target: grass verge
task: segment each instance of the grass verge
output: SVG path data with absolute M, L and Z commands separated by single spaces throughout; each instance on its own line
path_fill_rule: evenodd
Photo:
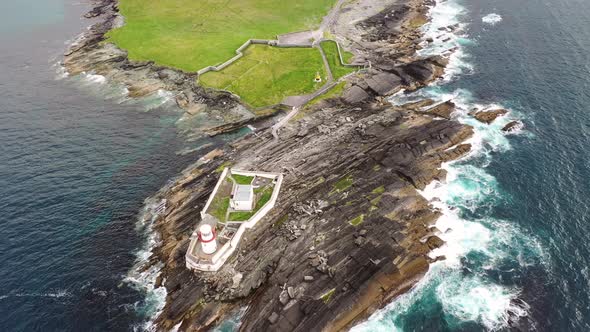
M 320 45 L 322 48 L 326 56 L 331 69 L 335 80 L 336 80 L 342 77 L 359 69 L 358 67 L 352 67 L 344 66 L 340 60 L 338 52 L 338 47 L 335 41 L 322 41 Z M 343 59 L 345 63 L 349 63 L 353 56 L 352 53 L 341 50 Z
M 235 174 L 232 174 L 231 177 L 235 180 L 237 184 L 242 185 L 247 185 L 251 184 L 254 178 L 253 176 L 247 176 Z

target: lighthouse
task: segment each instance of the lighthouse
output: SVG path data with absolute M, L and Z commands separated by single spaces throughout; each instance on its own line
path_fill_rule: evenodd
M 213 254 L 217 250 L 216 235 L 215 230 L 210 226 L 212 225 L 204 224 L 199 227 L 198 235 L 201 245 L 203 253 L 208 254 Z

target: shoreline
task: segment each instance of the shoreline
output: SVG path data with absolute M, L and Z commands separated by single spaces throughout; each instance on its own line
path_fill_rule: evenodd
M 172 208 L 167 209 L 165 217 L 156 221 L 154 225 L 158 232 L 162 235 L 162 245 L 154 249 L 154 256 L 150 258 L 150 262 L 157 258 L 165 263 L 165 269 L 170 270 L 165 273 L 165 277 L 160 276 L 156 282 L 156 286 L 159 284 L 169 284 L 165 287 L 174 290 L 175 287 L 167 287 L 171 285 L 168 279 L 176 277 L 172 274 L 179 268 L 177 262 L 178 256 L 182 251 L 184 245 L 183 240 L 179 240 L 175 237 L 183 238 L 188 228 L 187 225 L 175 225 L 171 227 L 167 223 L 171 221 L 166 219 L 188 212 L 186 209 L 187 200 L 192 200 L 192 204 L 198 203 L 198 199 L 188 198 L 188 193 L 182 189 L 192 186 L 192 196 L 197 192 L 200 198 L 206 197 L 207 189 L 207 185 L 196 182 L 211 182 L 213 177 L 207 175 L 210 173 L 216 174 L 213 171 L 223 163 L 225 159 L 230 158 L 244 165 L 248 165 L 257 164 L 250 160 L 243 159 L 243 155 L 248 151 L 256 151 L 263 154 L 266 151 L 275 149 L 284 150 L 285 146 L 284 142 L 278 142 L 275 144 L 267 142 L 261 145 L 258 139 L 250 135 L 232 144 L 239 152 L 225 150 L 223 157 L 212 157 L 204 164 L 189 169 L 183 174 L 192 173 L 184 177 L 180 176 L 174 187 L 159 194 L 168 197 L 172 201 L 176 203 Z M 400 275 L 399 270 L 388 277 L 388 274 L 383 272 L 378 276 L 379 282 L 372 281 L 366 286 L 370 289 L 365 289 L 365 294 L 369 294 L 374 293 L 367 302 L 365 307 L 360 307 L 360 311 L 355 314 L 353 310 L 350 310 L 330 322 L 325 322 L 326 328 L 335 330 L 346 327 L 350 327 L 353 323 L 367 317 L 370 313 L 383 306 L 390 300 L 407 291 L 421 279 L 428 269 L 428 261 L 424 256 L 420 256 L 416 259 L 398 261 L 412 276 L 405 279 L 399 279 L 403 274 Z M 435 161 L 431 160 L 418 167 L 428 167 L 428 170 L 422 170 L 416 174 L 405 174 L 404 171 L 395 171 L 402 180 L 410 184 L 415 188 L 422 188 L 433 180 L 443 178 L 444 174 L 438 172 L 436 164 L 447 157 L 450 160 L 455 159 L 459 156 L 464 155 L 468 152 L 469 148 L 460 144 L 471 135 L 466 132 L 462 132 L 464 127 L 453 127 L 454 125 L 448 124 L 458 136 L 441 146 L 425 148 L 420 157 L 427 156 L 435 150 L 437 156 L 441 154 L 442 148 L 446 144 L 451 144 L 448 148 L 454 148 L 454 153 Z M 352 104 L 364 111 L 373 112 L 377 117 L 384 112 L 399 112 L 394 117 L 393 124 L 386 120 L 387 116 L 379 118 L 379 125 L 387 124 L 388 126 L 392 125 L 399 129 L 402 124 L 409 125 L 415 125 L 421 128 L 429 121 L 423 118 L 431 119 L 434 116 L 421 111 L 420 105 L 405 105 L 402 107 L 392 107 L 385 105 L 378 100 L 383 98 L 377 95 L 367 101 L 366 99 Z M 221 318 L 224 312 L 231 311 L 235 306 L 240 305 L 245 302 L 255 302 L 261 304 L 256 298 L 243 300 L 251 295 L 246 296 L 238 296 L 235 301 L 235 305 L 219 304 L 210 306 L 206 302 L 202 309 L 207 309 L 204 311 L 216 311 L 213 316 L 197 317 L 190 315 L 179 320 L 178 318 L 173 320 L 158 318 L 156 322 L 160 328 L 170 328 L 173 326 L 178 326 L 182 329 L 186 329 L 189 325 L 193 329 L 194 325 L 190 325 L 184 323 L 185 319 L 190 320 L 194 323 L 199 321 L 213 323 Z M 403 73 L 414 79 L 409 80 L 406 76 L 401 78 L 413 82 L 406 88 L 416 89 L 427 84 L 432 81 L 441 77 L 444 72 L 444 66 L 438 66 L 445 63 L 442 59 L 436 59 L 431 63 L 433 68 L 431 80 L 421 80 L 417 79 L 408 73 L 417 74 L 418 77 L 422 77 L 421 73 L 416 73 L 417 68 L 423 70 L 425 65 L 430 64 L 422 59 L 414 59 L 414 61 L 407 61 L 411 59 L 404 59 L 407 63 L 401 65 L 401 67 L 408 66 L 411 70 Z M 308 134 L 301 135 L 302 128 L 297 129 L 292 122 L 286 127 L 287 137 L 283 140 L 305 140 Z M 429 231 L 423 232 L 422 235 L 410 240 L 410 242 L 415 241 L 419 243 L 424 236 L 427 236 L 428 242 L 429 251 L 441 245 L 438 241 L 438 237 Z M 349 101 L 334 101 L 322 102 L 323 108 L 332 109 L 336 108 L 345 109 L 350 106 Z M 285 212 L 274 211 L 267 222 L 280 219 Z M 365 131 L 374 129 L 374 124 L 368 123 L 376 120 L 370 120 L 360 124 L 365 126 L 365 128 L 359 127 Z M 258 327 L 262 324 L 260 319 L 255 319 L 251 317 L 246 322 Z M 299 202 L 293 200 L 286 202 L 282 202 L 284 206 L 277 209 L 286 210 L 290 203 L 296 206 Z M 170 315 L 172 303 L 167 300 L 163 313 Z M 267 160 L 263 161 L 269 164 L 265 167 L 284 167 L 272 161 Z M 378 70 L 389 68 L 394 64 L 378 63 L 380 67 Z M 384 295 L 380 292 L 387 283 L 388 279 L 391 286 L 384 288 L 390 291 Z M 430 219 L 437 216 L 430 206 L 430 216 L 421 216 Z M 355 111 L 345 110 L 345 114 L 350 114 L 349 117 L 356 117 Z M 255 309 L 248 309 L 245 315 L 252 316 Z M 382 144 L 388 140 L 387 135 L 383 133 L 379 133 L 376 135 L 384 135 Z M 303 120 L 317 115 L 317 112 L 310 115 L 306 115 Z M 324 131 L 317 126 L 320 135 L 327 135 Z M 354 165 L 348 170 L 358 170 L 359 165 Z M 376 76 L 387 71 L 382 71 L 367 77 Z M 296 178 L 294 180 L 298 186 L 303 185 Z M 261 292 L 255 291 L 255 297 L 265 297 L 257 294 Z M 417 132 L 411 133 L 409 137 L 420 134 Z M 291 175 L 298 172 L 286 170 Z M 112 3 L 113 1 L 107 0 L 100 3 Z M 425 172 L 430 175 L 423 177 L 421 173 Z M 184 223 L 196 222 L 196 220 L 192 221 L 185 220 Z M 375 297 L 381 297 L 379 301 L 375 302 Z M 417 147 L 424 144 L 419 140 Z M 327 119 L 321 119 L 325 123 L 330 121 Z M 371 292 L 370 287 L 378 287 Z M 351 313 L 355 316 L 351 318 L 347 318 Z M 265 230 L 256 230 L 256 233 L 260 233 Z M 294 186 L 292 190 L 297 191 L 297 186 Z M 257 287 L 251 289 L 253 290 L 263 286 L 262 284 Z M 362 122 L 354 118 L 353 122 Z M 262 134 L 268 136 L 268 130 Z M 333 179 L 328 179 L 327 182 L 334 182 Z M 215 296 L 209 298 L 215 302 Z M 418 248 L 418 253 L 425 249 Z M 190 310 L 195 310 L 194 303 Z M 401 118 L 401 123 L 395 124 Z M 377 101 L 376 103 L 372 100 L 374 97 Z M 402 243 L 408 239 L 401 239 Z M 209 286 L 203 284 L 204 289 Z M 353 86 L 361 86 L 359 83 Z M 410 190 L 407 188 L 401 188 L 404 190 Z M 398 198 L 406 197 L 398 195 Z M 368 235 L 364 240 L 372 242 L 367 240 Z M 399 240 L 393 239 L 396 243 Z M 302 120 L 298 120 L 299 125 Z M 444 121 L 452 122 L 447 120 L 439 120 Z M 317 189 L 319 192 L 323 189 Z M 222 280 L 216 280 L 217 283 Z M 364 120 L 362 116 L 360 120 Z M 355 236 L 358 238 L 363 236 Z

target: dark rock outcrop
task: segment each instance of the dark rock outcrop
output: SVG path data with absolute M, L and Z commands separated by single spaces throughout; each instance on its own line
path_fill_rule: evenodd
M 167 198 L 168 208 L 153 226 L 162 238 L 148 264 L 165 263 L 157 282 L 167 289 L 166 305 L 155 321 L 158 327 L 166 331 L 179 324 L 179 331 L 204 331 L 210 329 L 237 307 L 248 305 L 241 324 L 242 331 L 340 331 L 370 314 L 413 286 L 426 272 L 431 261 L 426 254 L 443 244 L 432 228 L 439 215 L 417 191 L 435 179 L 443 180 L 446 174 L 440 167 L 441 163 L 459 158 L 469 152 L 471 146 L 461 143 L 472 135 L 472 128 L 447 119 L 452 111 L 452 103 L 440 106 L 429 115 L 417 110 L 434 102 L 428 100 L 400 107 L 389 106 L 383 97 L 402 88 L 412 90 L 426 85 L 442 76 L 447 61 L 440 57 L 414 58 L 422 36 L 410 22 L 417 17 L 423 17 L 429 1 L 410 0 L 391 5 L 356 24 L 365 31 L 360 42 L 364 59 L 373 63 L 372 68 L 350 77 L 343 97 L 331 100 L 320 109 L 311 109 L 298 121 L 293 120 L 280 130 L 280 139 L 273 139 L 269 130 L 263 130 L 235 142 L 222 153 L 215 151 L 206 156 L 207 163 L 199 162 L 185 171 L 170 188 L 159 193 L 158 198 Z M 279 199 L 271 212 L 243 237 L 239 251 L 216 273 L 195 273 L 186 269 L 182 253 L 194 228 L 199 223 L 201 211 L 217 180 L 216 168 L 228 162 L 238 168 L 282 172 L 285 176 Z M 66 55 L 66 65 L 73 73 L 90 70 L 116 78 L 128 85 L 132 94 L 142 95 L 161 88 L 180 92 L 176 101 L 181 107 L 198 111 L 239 109 L 239 100 L 230 94 L 204 89 L 195 84 L 192 75 L 144 63 L 129 62 L 124 51 L 100 42 L 118 19 L 114 2 L 105 0 L 101 11 L 107 22 L 93 27 L 88 39 L 79 41 Z M 238 127 L 249 120 L 237 117 L 233 121 Z M 230 129 L 228 125 L 216 128 L 212 134 Z M 351 184 L 337 185 L 343 181 Z
M 343 97 L 345 101 L 346 102 L 350 104 L 356 104 L 364 101 L 368 99 L 370 96 L 364 89 L 356 85 L 354 85 L 348 89 L 344 92 Z
M 253 136 L 235 143 L 233 152 L 186 172 L 190 177 L 179 179 L 174 187 L 164 194 L 173 206 L 156 225 L 167 245 L 155 251 L 159 260 L 168 262 L 163 272 L 168 295 L 167 305 L 158 319 L 160 326 L 168 328 L 182 321 L 181 330 L 204 330 L 228 311 L 230 302 L 236 305 L 247 304 L 249 308 L 242 319 L 242 330 L 301 331 L 319 329 L 340 330 L 385 304 L 388 300 L 406 290 L 428 270 L 427 252 L 443 244 L 432 232 L 431 227 L 439 215 L 417 191 L 434 179 L 444 179 L 445 174 L 439 170 L 441 163 L 455 159 L 467 153 L 471 146 L 460 144 L 472 134 L 472 129 L 456 122 L 417 115 L 414 111 L 382 106 L 365 106 L 359 111 L 346 108 L 314 113 L 283 128 L 280 141 Z M 189 272 L 183 265 L 183 259 L 172 255 L 173 243 L 187 238 L 199 220 L 199 212 L 216 180 L 215 170 L 224 160 L 231 160 L 238 168 L 285 172 L 285 179 L 277 205 L 260 223 L 245 236 L 240 253 L 215 274 Z M 352 179 L 350 187 L 340 190 L 335 184 L 345 178 Z M 243 276 L 239 285 L 232 288 L 232 278 L 237 272 Z M 310 134 L 299 136 L 302 127 L 306 127 Z M 362 221 L 358 226 L 352 225 L 358 216 Z
M 425 113 L 435 116 L 443 118 L 449 120 L 451 119 L 451 114 L 454 112 L 455 108 L 455 104 L 451 101 L 447 101 L 445 102 L 437 105 L 425 111 L 427 112 Z
M 369 88 L 378 95 L 383 96 L 392 94 L 398 91 L 402 88 L 402 79 L 398 76 L 392 73 L 383 72 L 368 77 L 365 80 Z
M 493 122 L 497 117 L 504 115 L 508 113 L 508 111 L 504 109 L 495 109 L 497 110 L 482 111 L 476 112 L 473 116 L 479 121 L 483 123 L 489 124 Z
M 512 121 L 505 125 L 502 129 L 502 131 L 508 133 L 516 131 L 520 129 L 524 126 L 522 122 L 517 120 L 516 121 Z

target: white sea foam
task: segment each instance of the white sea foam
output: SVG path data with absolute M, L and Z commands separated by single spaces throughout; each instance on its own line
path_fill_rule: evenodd
M 170 91 L 159 89 L 155 92 L 146 96 L 138 98 L 129 98 L 129 89 L 124 85 L 109 81 L 107 77 L 91 72 L 83 72 L 76 76 L 71 77 L 62 64 L 56 62 L 56 79 L 70 78 L 77 83 L 76 87 L 87 91 L 113 101 L 119 104 L 126 104 L 137 105 L 145 111 L 150 111 L 163 106 L 170 106 L 174 105 L 175 95 Z
M 486 271 L 496 268 L 508 260 L 526 266 L 545 254 L 536 240 L 528 237 L 508 221 L 487 218 L 471 220 L 466 219 L 465 211 L 474 213 L 503 199 L 496 179 L 485 170 L 494 153 L 511 150 L 510 142 L 501 129 L 510 121 L 515 120 L 516 112 L 512 111 L 487 125 L 475 120 L 469 113 L 475 109 L 482 110 L 507 108 L 499 104 L 479 104 L 467 90 L 445 91 L 442 85 L 454 77 L 472 72 L 473 68 L 467 61 L 469 57 L 462 47 L 471 42 L 467 36 L 461 34 L 464 26 L 459 23 L 464 10 L 456 1 L 449 0 L 439 3 L 431 10 L 432 22 L 424 27 L 425 38 L 433 38 L 433 43 L 424 43 L 424 48 L 420 51 L 423 55 L 440 54 L 447 50 L 453 50 L 444 80 L 435 85 L 409 95 L 399 94 L 392 97 L 391 103 L 401 104 L 425 98 L 431 98 L 437 101 L 453 100 L 456 106 L 453 116 L 455 120 L 474 127 L 474 135 L 468 142 L 473 146 L 470 154 L 458 161 L 443 164 L 442 168 L 447 171 L 446 181 L 430 183 L 421 193 L 442 215 L 435 224 L 445 245 L 430 252 L 432 258 L 444 256 L 445 260 L 432 264 L 428 273 L 413 289 L 373 315 L 369 320 L 353 328 L 354 331 L 405 331 L 404 315 L 413 310 L 421 310 L 431 302 L 440 303 L 448 326 L 459 325 L 466 321 L 474 321 L 490 330 L 506 327 L 510 321 L 527 315 L 528 305 L 519 299 L 520 290 L 514 287 L 498 284 L 486 276 Z M 477 256 L 477 263 L 466 266 L 464 259 L 472 254 Z M 456 29 L 445 29 L 450 25 L 457 25 Z
M 82 73 L 82 76 L 87 82 L 97 84 L 103 85 L 102 84 L 106 83 L 106 77 L 102 75 L 95 74 L 89 73 Z
M 141 98 L 140 102 L 144 107 L 145 110 L 148 111 L 155 109 L 173 101 L 175 96 L 172 92 L 163 89 L 159 89 L 157 92 Z
M 527 315 L 528 305 L 513 301 L 519 294 L 518 290 L 508 288 L 488 283 L 484 280 L 476 276 L 467 278 L 460 275 L 460 271 L 454 270 L 455 275 L 446 276 L 436 288 L 436 293 L 437 297 L 443 305 L 443 309 L 446 315 L 451 315 L 461 321 L 477 321 L 490 330 L 495 330 L 508 325 L 509 321 L 512 317 L 522 317 Z
M 502 16 L 499 15 L 495 13 L 492 13 L 482 17 L 482 22 L 490 25 L 494 25 L 502 21 L 503 20 Z
M 53 66 L 53 69 L 54 67 L 56 71 L 56 75 L 55 79 L 57 80 L 61 80 L 66 78 L 69 77 L 69 74 L 64 66 L 59 62 L 55 62 Z
M 422 56 L 437 55 L 446 55 L 449 59 L 449 63 L 447 66 L 443 80 L 448 81 L 457 75 L 471 72 L 473 69 L 468 61 L 468 55 L 463 50 L 461 46 L 473 42 L 467 38 L 464 32 L 466 24 L 461 23 L 461 19 L 465 14 L 465 9 L 455 1 L 450 1 L 438 2 L 430 11 L 430 22 L 421 29 L 424 36 L 423 48 L 417 53 Z M 434 41 L 430 43 L 425 41 L 430 39 Z
M 156 318 L 164 307 L 167 294 L 165 287 L 155 287 L 156 280 L 163 266 L 163 263 L 156 264 L 147 269 L 142 269 L 148 261 L 152 253 L 152 249 L 156 247 L 160 242 L 158 233 L 153 230 L 153 224 L 156 218 L 152 212 L 158 205 L 159 201 L 155 198 L 148 198 L 145 202 L 143 210 L 138 219 L 137 228 L 139 233 L 147 234 L 147 238 L 145 244 L 136 254 L 137 258 L 136 263 L 124 279 L 124 282 L 129 283 L 130 286 L 145 294 L 145 300 L 141 303 L 136 304 L 136 311 L 150 319 L 140 326 L 135 326 L 133 329 L 137 331 L 155 331 L 155 326 L 152 319 Z
M 5 299 L 11 297 L 36 297 L 59 298 L 67 298 L 72 296 L 72 295 L 68 290 L 64 289 L 59 289 L 44 293 L 36 293 L 34 292 L 30 293 L 24 292 L 19 292 L 8 294 L 2 295 L 0 296 L 0 300 Z

